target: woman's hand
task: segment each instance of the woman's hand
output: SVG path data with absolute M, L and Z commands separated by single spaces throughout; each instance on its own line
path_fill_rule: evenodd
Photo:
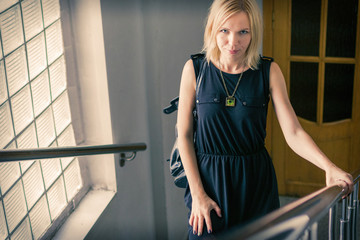
M 327 169 L 326 172 L 326 182 L 327 186 L 333 185 L 337 185 L 342 188 L 345 193 L 345 196 L 349 194 L 353 191 L 354 184 L 353 182 L 353 178 L 351 175 L 351 174 L 345 172 L 339 168 L 334 165 Z
M 192 203 L 192 209 L 189 221 L 189 223 L 193 228 L 193 234 L 200 236 L 203 232 L 204 222 L 205 219 L 205 223 L 208 230 L 208 234 L 212 232 L 212 225 L 210 217 L 210 213 L 212 210 L 216 210 L 215 211 L 220 218 L 221 216 L 221 210 L 215 201 L 214 201 L 205 194 L 204 194 L 200 196 L 193 196 Z

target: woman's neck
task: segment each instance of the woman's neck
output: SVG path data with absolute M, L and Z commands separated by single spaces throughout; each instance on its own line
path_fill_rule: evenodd
M 244 63 L 244 58 L 224 58 L 220 57 L 219 61 L 215 64 L 217 64 L 219 69 L 225 72 L 230 73 L 240 73 L 246 70 L 247 68 Z

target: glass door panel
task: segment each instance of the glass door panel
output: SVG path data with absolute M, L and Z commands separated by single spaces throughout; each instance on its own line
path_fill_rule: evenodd
M 320 29 L 321 9 L 321 0 L 293 0 L 292 3 L 291 31 L 291 55 L 312 56 L 318 56 L 319 52 Z
M 323 122 L 332 122 L 347 119 L 351 119 L 352 115 L 353 88 L 354 78 L 354 64 L 337 64 L 327 63 L 325 66 L 325 74 L 324 97 Z
M 290 85 L 290 100 L 295 110 L 297 115 L 305 119 L 312 121 L 316 121 L 317 111 L 317 97 L 318 75 L 318 63 L 296 62 L 291 62 L 290 67 L 290 76 L 291 80 Z
M 355 57 L 356 39 L 358 0 L 352 0 L 342 1 L 340 5 L 338 0 L 328 0 L 327 32 L 326 39 L 326 56 L 331 57 L 348 57 L 353 58 Z

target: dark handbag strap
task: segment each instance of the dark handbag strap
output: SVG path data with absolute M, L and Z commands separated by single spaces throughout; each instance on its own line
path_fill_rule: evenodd
M 193 59 L 193 63 L 196 79 L 196 85 L 198 88 L 198 84 L 199 74 L 201 71 L 206 61 L 204 61 L 205 57 L 205 55 L 200 53 L 192 55 L 191 56 L 192 61 Z M 179 97 L 176 97 L 170 101 L 170 106 L 164 108 L 163 111 L 166 114 L 170 114 L 177 110 L 178 109 L 178 105 Z
M 198 92 L 199 86 L 201 83 L 203 75 L 199 73 L 201 73 L 205 63 L 207 62 L 203 59 L 205 59 L 205 55 L 201 53 L 196 54 L 190 56 L 193 62 L 196 80 L 196 97 Z M 196 106 L 193 111 L 194 121 L 194 133 L 195 133 L 197 117 L 197 113 Z
M 204 61 L 205 55 L 201 53 L 199 53 L 197 54 L 191 55 L 191 59 L 192 59 L 195 72 L 196 82 L 198 82 L 199 73 L 201 72 L 201 69 L 203 65 L 202 64 Z

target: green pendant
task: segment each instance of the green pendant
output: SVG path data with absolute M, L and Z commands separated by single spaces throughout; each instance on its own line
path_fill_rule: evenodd
M 226 97 L 226 101 L 225 106 L 230 107 L 234 107 L 235 105 L 235 97 L 228 96 L 230 97 Z

